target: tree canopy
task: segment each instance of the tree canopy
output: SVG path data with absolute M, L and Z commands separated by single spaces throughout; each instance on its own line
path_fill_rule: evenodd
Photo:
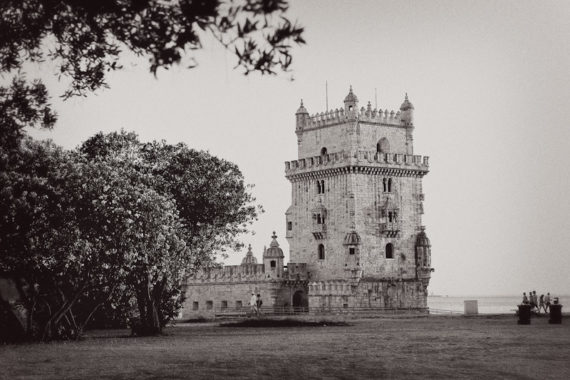
M 48 142 L 39 142 L 26 138 L 0 175 L 0 272 L 16 280 L 21 300 L 27 312 L 26 329 L 29 337 L 48 339 L 78 336 L 99 307 L 107 303 L 120 307 L 137 306 L 139 322 L 145 334 L 159 332 L 166 322 L 174 316 L 182 301 L 181 286 L 186 276 L 198 268 L 212 264 L 215 252 L 238 244 L 237 235 L 246 231 L 260 210 L 236 165 L 202 152 L 192 150 L 183 144 L 171 145 L 161 142 L 141 143 L 134 133 L 119 132 L 105 135 L 99 134 L 86 141 L 78 150 L 66 151 Z
M 94 1 L 72 0 L 21 0 L 0 2 L 0 71 L 7 72 L 22 68 L 26 61 L 40 61 L 48 57 L 58 63 L 60 73 L 71 78 L 71 86 L 63 96 L 82 95 L 105 86 L 107 73 L 121 68 L 120 55 L 125 49 L 148 57 L 151 72 L 185 61 L 188 67 L 194 67 L 196 62 L 192 52 L 201 48 L 204 36 L 210 34 L 237 57 L 236 67 L 241 67 L 245 73 L 258 72 L 265 74 L 274 74 L 278 70 L 288 70 L 292 62 L 291 50 L 294 44 L 303 44 L 303 28 L 287 18 L 288 1 L 284 0 L 102 0 Z

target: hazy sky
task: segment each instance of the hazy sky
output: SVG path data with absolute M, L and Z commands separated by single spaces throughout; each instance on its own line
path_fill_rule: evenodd
M 284 162 L 297 158 L 294 114 L 302 97 L 310 114 L 325 110 L 325 80 L 329 85 L 329 108 L 340 107 L 350 84 L 363 105 L 373 100 L 376 87 L 379 107 L 398 110 L 406 91 L 415 107 L 415 153 L 430 156 L 430 172 L 424 179 L 424 223 L 432 243 L 432 263 L 435 268 L 429 292 L 453 295 L 516 294 L 533 289 L 556 294 L 570 294 L 570 200 L 564 195 L 570 188 L 568 161 L 570 150 L 570 1 L 309 1 L 292 1 L 291 15 L 306 27 L 307 45 L 294 51 L 293 72 L 275 77 L 243 76 L 233 69 L 235 58 L 211 41 L 205 41 L 205 48 L 198 56 L 200 67 L 190 70 L 178 66 L 155 77 L 149 74 L 146 61 L 126 56 L 125 69 L 110 75 L 111 89 L 83 98 L 63 102 L 53 99 L 61 118 L 53 132 L 34 134 L 51 138 L 70 149 L 100 130 L 107 132 L 123 129 L 137 131 L 142 140 L 165 139 L 172 143 L 180 141 L 237 163 L 266 211 L 254 226 L 257 235 L 244 237 L 245 243 L 251 243 L 258 258 L 274 229 L 288 260 L 284 213 L 291 201 L 290 184 L 284 177 Z M 65 85 L 57 82 L 49 65 L 31 72 L 28 77 L 42 76 L 56 96 L 62 93 Z M 227 263 L 239 263 L 244 252 L 233 255 Z

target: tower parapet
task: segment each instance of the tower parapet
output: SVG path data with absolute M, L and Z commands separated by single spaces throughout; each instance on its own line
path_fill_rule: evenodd
M 414 108 L 406 93 L 404 102 L 401 106 L 399 111 L 377 108 L 373 109 L 369 101 L 366 108 L 362 107 L 358 110 L 358 99 L 350 87 L 349 93 L 344 100 L 344 107 L 330 110 L 310 115 L 304 106 L 302 100 L 300 106 L 296 113 L 296 132 L 298 135 L 305 131 L 332 126 L 343 123 L 350 120 L 356 120 L 363 122 L 381 125 L 403 127 L 409 127 L 413 126 L 413 112 Z
M 381 153 L 373 151 L 357 150 L 352 152 L 342 151 L 285 162 L 285 172 L 287 178 L 304 174 L 314 174 L 321 170 L 338 170 L 342 168 L 348 168 L 345 170 L 371 173 L 375 173 L 395 175 L 402 174 L 410 174 L 418 176 L 422 176 L 428 173 L 429 169 L 429 157 L 427 156 L 392 153 Z

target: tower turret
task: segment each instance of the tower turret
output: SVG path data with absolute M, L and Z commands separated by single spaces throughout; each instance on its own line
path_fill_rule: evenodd
M 345 97 L 344 102 L 345 114 L 349 115 L 356 115 L 356 114 L 358 110 L 358 100 L 357 96 L 353 93 L 352 86 L 350 86 L 348 95 Z
M 263 260 L 265 267 L 266 278 L 283 278 L 284 255 L 282 250 L 279 246 L 275 232 L 273 232 L 272 239 L 269 249 L 264 249 L 263 256 Z
M 415 247 L 416 271 L 417 278 L 427 280 L 431 277 L 432 268 L 431 267 L 431 246 L 430 241 L 427 236 L 425 232 L 425 227 L 421 225 L 421 232 L 417 235 Z M 427 288 L 427 283 L 425 285 Z
M 413 126 L 413 114 L 414 108 L 413 104 L 409 101 L 407 92 L 405 95 L 405 99 L 400 108 L 401 113 L 400 116 L 401 121 L 407 126 Z
M 301 98 L 301 101 L 300 106 L 296 112 L 296 133 L 300 142 L 301 138 L 304 129 L 307 125 L 309 117 L 310 117 L 308 112 L 306 108 L 305 108 L 303 104 L 303 100 Z

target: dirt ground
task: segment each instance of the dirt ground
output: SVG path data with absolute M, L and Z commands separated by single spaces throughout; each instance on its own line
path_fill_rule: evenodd
M 229 378 L 318 379 L 395 378 L 410 379 L 443 378 L 570 379 L 570 319 L 566 316 L 562 325 L 549 325 L 546 318 L 536 318 L 527 326 L 517 325 L 515 316 L 475 317 L 453 317 L 431 316 L 410 318 L 385 318 L 348 321 L 350 326 L 255 328 L 231 328 L 212 323 L 179 325 L 166 329 L 166 336 L 146 338 L 130 338 L 126 331 L 93 331 L 84 341 L 44 344 L 0 345 L 0 379 L 217 379 Z

